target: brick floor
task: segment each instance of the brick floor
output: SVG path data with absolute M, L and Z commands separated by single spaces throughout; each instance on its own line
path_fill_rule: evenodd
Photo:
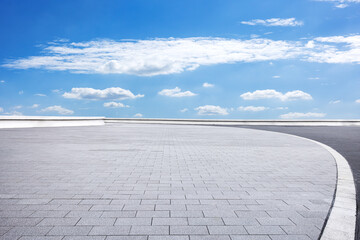
M 104 126 L 90 127 L 40 128 L 26 129 L 0 129 L 0 239 L 18 239 L 22 240 L 39 239 L 94 239 L 142 239 L 146 240 L 163 239 L 268 239 L 317 239 L 332 201 L 336 180 L 336 167 L 332 156 L 325 150 L 315 144 L 302 139 L 270 132 L 263 132 L 246 129 L 224 128 L 219 127 L 131 124 L 109 124 Z

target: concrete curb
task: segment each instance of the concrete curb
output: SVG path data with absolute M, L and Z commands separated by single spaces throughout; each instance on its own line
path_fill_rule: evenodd
M 338 173 L 337 186 L 334 200 L 329 217 L 326 224 L 321 237 L 321 240 L 335 240 L 340 239 L 347 240 L 351 240 L 355 239 L 356 213 L 356 195 L 354 181 L 352 173 L 350 168 L 345 158 L 335 150 L 328 146 L 319 142 L 308 139 L 318 144 L 324 148 L 331 153 L 336 161 Z
M 55 127 L 78 126 L 96 126 L 105 124 L 105 117 L 55 117 L 33 116 L 0 116 L 0 128 L 18 128 L 41 127 Z

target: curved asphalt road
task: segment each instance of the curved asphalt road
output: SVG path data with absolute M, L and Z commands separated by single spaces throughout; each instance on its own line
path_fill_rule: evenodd
M 309 127 L 283 126 L 241 126 L 237 126 L 238 127 L 256 129 L 279 132 L 291 134 L 315 140 L 325 144 L 331 147 L 337 151 L 344 156 L 347 160 L 352 170 L 355 183 L 357 199 L 357 210 L 356 233 L 355 239 L 360 239 L 360 127 L 324 127 L 319 126 Z

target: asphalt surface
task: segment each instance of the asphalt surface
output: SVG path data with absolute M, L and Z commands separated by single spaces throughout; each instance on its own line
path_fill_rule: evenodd
M 283 126 L 236 126 L 236 127 L 256 129 L 279 132 L 291 134 L 307 138 L 312 139 L 325 144 L 331 147 L 337 151 L 345 157 L 349 164 L 352 170 L 355 183 L 357 199 L 357 212 L 356 231 L 356 235 L 355 239 L 360 239 L 360 127 L 318 127 L 320 126 L 312 127 L 305 127 Z

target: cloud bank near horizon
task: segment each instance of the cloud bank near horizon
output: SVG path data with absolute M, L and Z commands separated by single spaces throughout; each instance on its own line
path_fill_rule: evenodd
M 45 47 L 42 55 L 22 58 L 15 60 L 8 60 L 2 67 L 18 69 L 41 69 L 61 71 L 69 71 L 74 73 L 93 74 L 125 74 L 141 76 L 151 76 L 172 74 L 195 70 L 201 66 L 206 66 L 218 64 L 247 63 L 252 62 L 294 59 L 310 62 L 325 63 L 351 63 L 360 64 L 360 35 L 347 36 L 318 37 L 310 40 L 291 41 L 283 40 L 274 40 L 263 38 L 257 38 L 245 40 L 239 39 L 204 37 L 182 38 L 161 38 L 149 40 L 125 40 L 121 41 L 105 40 L 100 40 L 85 42 L 54 42 Z

